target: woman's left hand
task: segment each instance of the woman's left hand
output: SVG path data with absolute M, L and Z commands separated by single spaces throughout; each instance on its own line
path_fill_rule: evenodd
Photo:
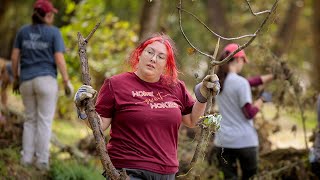
M 195 89 L 195 93 L 196 97 L 199 102 L 204 103 L 206 102 L 208 97 L 209 97 L 210 93 L 212 93 L 212 96 L 216 96 L 220 91 L 220 85 L 218 76 L 215 74 L 213 75 L 208 75 L 204 78 L 202 82 L 197 85 L 196 85 Z

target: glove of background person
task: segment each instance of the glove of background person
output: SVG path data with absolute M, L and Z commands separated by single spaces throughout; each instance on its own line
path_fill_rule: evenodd
M 13 93 L 16 94 L 20 94 L 20 89 L 19 91 L 20 83 L 19 77 L 15 77 L 13 83 L 12 90 L 13 88 Z
M 75 95 L 74 98 L 74 102 L 77 108 L 78 117 L 83 120 L 87 118 L 87 114 L 85 112 L 85 100 L 88 99 L 94 99 L 97 93 L 98 92 L 91 87 L 92 86 L 86 85 L 82 85 L 78 90 Z
M 198 101 L 202 103 L 203 103 L 207 102 L 207 98 L 209 97 L 210 92 L 212 92 L 212 95 L 215 96 L 220 92 L 220 85 L 218 76 L 215 74 L 213 75 L 208 75 L 203 79 L 201 83 L 197 84 L 195 87 L 195 95 Z
M 261 93 L 260 97 L 262 100 L 262 101 L 266 103 L 267 102 L 271 102 L 272 100 L 272 94 L 268 92 L 265 91 Z
M 70 81 L 66 81 L 68 82 L 64 84 L 65 95 L 69 98 L 72 97 L 72 96 L 74 92 L 74 88 Z

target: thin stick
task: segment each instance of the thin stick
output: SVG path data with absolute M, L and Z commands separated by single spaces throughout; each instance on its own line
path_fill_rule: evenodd
M 90 124 L 95 139 L 96 145 L 97 150 L 100 156 L 101 164 L 102 162 L 103 167 L 107 174 L 112 180 L 127 179 L 127 176 L 124 170 L 123 172 L 122 170 L 121 174 L 116 170 L 111 161 L 106 149 L 106 145 L 103 132 L 100 125 L 100 119 L 98 115 L 95 110 L 94 104 L 92 99 L 88 99 L 86 103 L 86 113 L 88 116 L 88 120 Z M 90 80 L 91 80 L 89 72 L 88 60 L 86 52 L 86 48 L 88 41 L 93 35 L 95 31 L 96 31 L 100 24 L 100 22 L 99 22 L 90 33 L 87 38 L 83 38 L 83 37 L 79 31 L 77 35 L 78 37 L 79 55 L 81 63 L 82 78 L 83 84 L 90 85 Z
M 251 13 L 255 16 L 260 15 L 266 13 L 271 13 L 271 10 L 259 11 L 261 12 L 254 13 L 251 7 L 249 0 L 246 0 L 247 3 Z

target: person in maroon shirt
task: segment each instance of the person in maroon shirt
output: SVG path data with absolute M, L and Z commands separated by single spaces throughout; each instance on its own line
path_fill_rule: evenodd
M 216 75 L 207 75 L 202 82 L 194 88 L 195 93 L 197 100 L 195 101 L 187 90 L 184 83 L 178 79 L 178 72 L 175 60 L 175 49 L 174 44 L 168 35 L 161 34 L 157 34 L 146 39 L 132 52 L 129 61 L 132 71 L 113 76 L 105 80 L 98 94 L 96 104 L 96 112 L 100 115 L 101 127 L 105 131 L 111 124 L 110 135 L 110 140 L 107 145 L 108 153 L 114 166 L 118 169 L 124 168 L 131 179 L 174 179 L 179 166 L 177 157 L 178 135 L 178 131 L 181 123 L 189 127 L 194 127 L 198 121 L 200 116 L 204 114 L 207 98 L 211 91 L 215 97 L 219 91 L 220 87 L 219 81 Z M 96 93 L 92 87 L 84 85 L 79 88 L 74 98 L 75 103 L 78 108 L 78 115 L 82 120 L 88 118 L 84 111 L 83 100 L 87 98 L 94 98 Z

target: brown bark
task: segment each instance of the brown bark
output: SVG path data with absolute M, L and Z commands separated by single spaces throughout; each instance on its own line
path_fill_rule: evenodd
M 312 67 L 313 67 L 312 71 L 313 73 L 311 77 L 312 77 L 314 88 L 318 91 L 316 92 L 320 92 L 320 70 L 319 72 L 320 66 L 320 60 L 319 62 L 320 54 L 320 13 L 320 9 L 319 11 L 320 5 L 320 1 L 318 0 L 313 0 L 313 6 L 312 4 L 313 10 L 313 22 L 314 48 L 314 61 Z
M 140 28 L 139 38 L 142 39 L 151 34 L 157 31 L 159 21 L 161 6 L 161 0 L 152 0 L 151 2 L 147 1 L 145 1 L 143 8 L 142 14 L 140 18 L 140 24 L 141 30 Z
M 106 144 L 104 139 L 104 135 L 100 125 L 100 121 L 98 115 L 95 110 L 94 104 L 92 99 L 88 99 L 86 103 L 86 113 L 88 116 L 88 120 L 92 129 L 96 144 L 96 146 L 98 153 L 99 153 L 101 162 L 106 173 L 112 180 L 123 180 L 128 179 L 126 174 L 124 170 L 119 173 L 113 165 L 107 152 L 106 148 Z M 83 37 L 79 32 L 78 35 L 79 57 L 80 57 L 81 64 L 82 80 L 85 85 L 90 85 L 90 83 L 91 77 L 90 79 L 88 60 L 86 52 L 86 47 L 89 40 L 97 29 L 99 27 L 100 23 L 98 23 L 95 27 L 90 33 L 87 38 L 83 38 Z
M 3 19 L 4 16 L 8 7 L 12 1 L 10 0 L 1 0 L 0 3 L 1 4 L 0 7 L 0 21 L 3 22 L 4 22 Z
M 273 52 L 274 52 L 276 56 L 280 57 L 285 53 L 287 53 L 294 38 L 294 34 L 296 30 L 296 25 L 297 25 L 301 10 L 302 10 L 303 6 L 303 0 L 291 0 L 290 3 L 289 7 L 286 13 L 286 16 L 283 23 L 280 28 L 276 36 L 276 40 L 275 44 L 273 48 Z

